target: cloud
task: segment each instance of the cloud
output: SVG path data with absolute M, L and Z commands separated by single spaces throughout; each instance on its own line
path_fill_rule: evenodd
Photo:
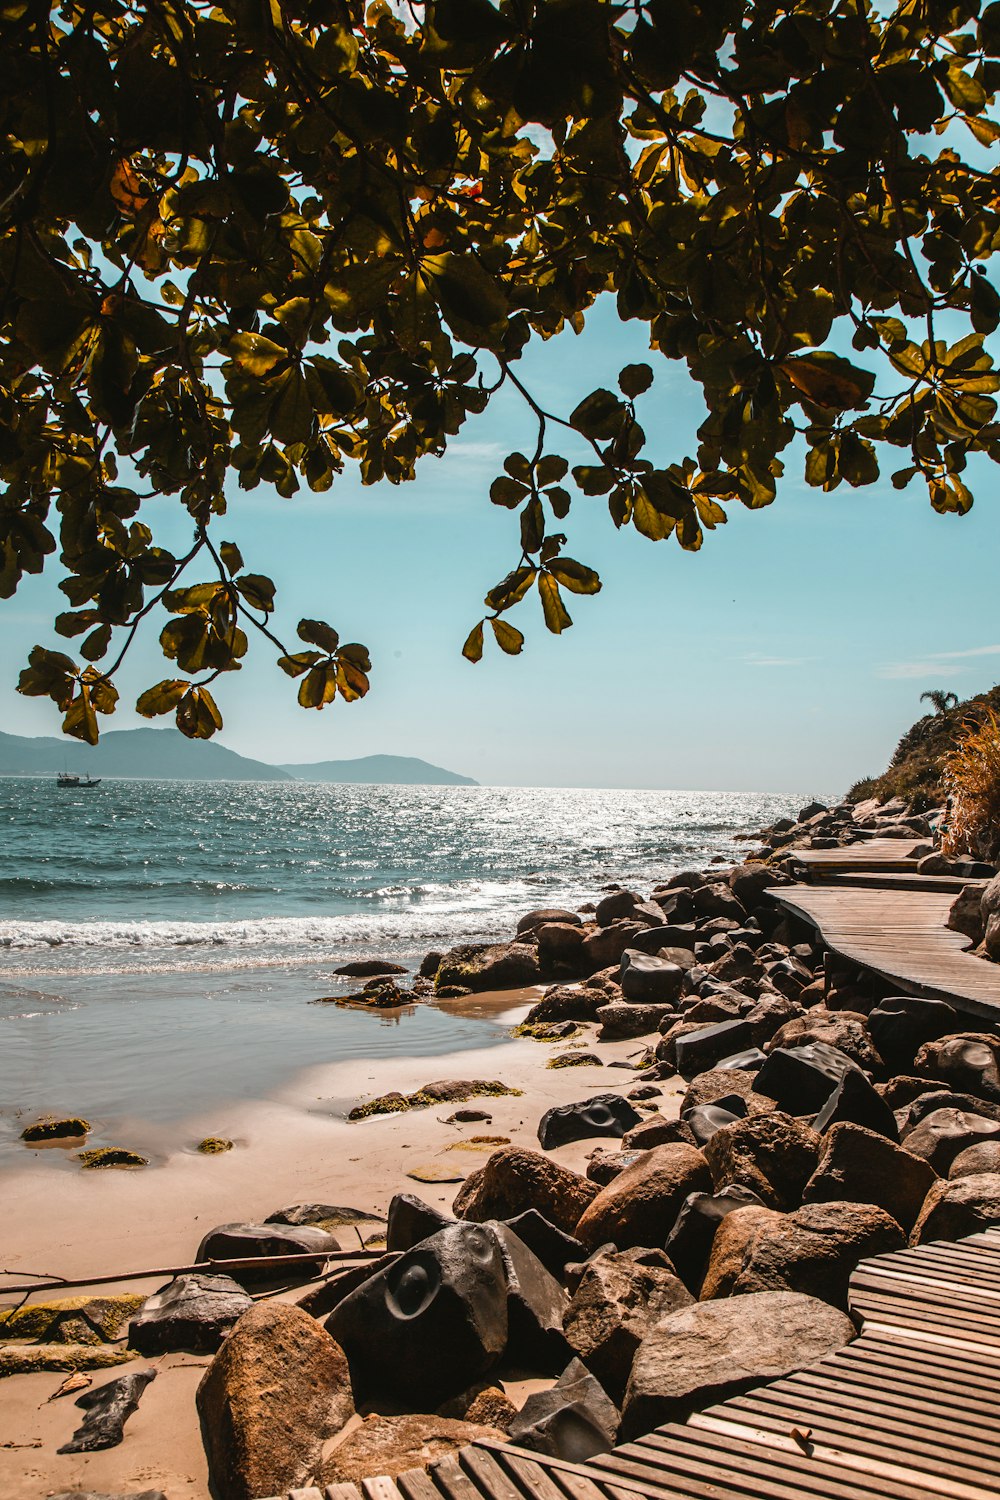
M 905 662 L 886 663 L 876 668 L 876 676 L 885 679 L 916 679 L 933 680 L 961 675 L 968 669 L 952 665 L 943 664 L 939 658 L 933 657 L 924 660 Z
M 811 658 L 791 658 L 776 656 L 771 656 L 754 653 L 744 658 L 746 664 L 751 667 L 758 668 L 782 668 L 797 667 L 806 663 Z
M 959 651 L 931 653 L 930 660 L 937 661 L 970 658 L 993 655 L 1000 655 L 1000 644 L 994 644 L 971 648 Z

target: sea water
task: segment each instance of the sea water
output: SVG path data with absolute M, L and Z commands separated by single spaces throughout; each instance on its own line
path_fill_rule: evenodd
M 358 987 L 331 972 L 352 957 L 380 958 L 414 966 L 427 950 L 510 936 L 520 914 L 536 906 L 577 908 L 615 881 L 643 892 L 680 868 L 703 868 L 715 857 L 738 861 L 745 846 L 736 838 L 797 810 L 801 797 L 742 793 L 108 780 L 91 789 L 58 789 L 53 780 L 0 778 L 0 1160 L 10 1165 L 23 1119 L 51 1109 L 101 1120 L 106 1132 L 200 1114 L 214 1101 L 272 1096 L 298 1070 L 319 1062 L 438 1054 L 503 1041 L 507 1024 L 504 1015 L 457 1014 L 433 1003 L 379 1015 L 307 1002 Z

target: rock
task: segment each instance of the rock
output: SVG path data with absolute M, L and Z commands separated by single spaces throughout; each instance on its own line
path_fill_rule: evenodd
M 271 1223 L 261 1225 L 234 1223 L 217 1226 L 203 1238 L 194 1259 L 199 1262 L 261 1259 L 314 1253 L 317 1261 L 340 1248 L 338 1241 L 327 1232 L 308 1225 L 293 1226 Z M 258 1269 L 250 1266 L 240 1268 L 236 1277 L 242 1284 L 277 1279 L 281 1274 L 280 1269 L 268 1264 Z M 294 1268 L 294 1274 L 306 1280 L 310 1272 L 301 1265 Z
M 740 1070 L 714 1068 L 700 1074 L 689 1083 L 680 1105 L 680 1115 L 699 1105 L 716 1103 L 722 1098 L 738 1094 L 748 1103 L 748 1113 L 769 1112 L 774 1109 L 774 1102 L 755 1093 L 755 1077 Z
M 196 1353 L 215 1353 L 239 1317 L 253 1305 L 251 1297 L 236 1281 L 227 1276 L 189 1274 L 179 1276 L 150 1297 L 129 1326 L 129 1344 L 142 1354 L 151 1355 L 180 1350 Z
M 452 1220 L 440 1210 L 429 1205 L 415 1195 L 407 1193 L 399 1193 L 394 1195 L 389 1205 L 386 1235 L 386 1249 L 390 1252 L 405 1252 L 448 1225 Z
M 1000 1174 L 982 1173 L 936 1182 L 930 1190 L 910 1236 L 910 1244 L 915 1246 L 939 1240 L 953 1241 L 981 1231 L 1000 1222 Z
M 965 934 L 975 946 L 982 942 L 985 934 L 985 925 L 981 907 L 982 889 L 978 884 L 971 884 L 964 887 L 956 896 L 951 906 L 945 925 L 949 928 Z
M 749 1206 L 762 1206 L 758 1197 L 747 1188 L 732 1186 L 716 1194 L 694 1193 L 686 1198 L 665 1243 L 664 1249 L 682 1281 L 694 1296 L 699 1294 L 708 1264 L 717 1230 L 724 1217 L 738 1209 Z
M 582 1021 L 591 1021 L 595 1019 L 599 1008 L 606 1003 L 607 997 L 601 990 L 572 986 L 554 986 L 547 991 L 528 1013 L 525 1023 L 530 1025 L 567 1020 Z
M 686 1122 L 680 1119 L 671 1119 L 658 1113 L 652 1115 L 628 1132 L 622 1140 L 623 1150 L 630 1152 L 648 1150 L 658 1146 L 680 1142 L 691 1145 L 695 1144 L 694 1133 Z
M 648 930 L 646 924 L 629 920 L 617 920 L 609 926 L 595 929 L 588 934 L 584 942 L 584 951 L 592 972 L 619 963 L 625 950 L 633 946 L 637 938 Z
M 517 1415 L 517 1409 L 502 1390 L 495 1386 L 488 1386 L 478 1392 L 462 1415 L 461 1420 L 493 1428 L 506 1434 Z
M 589 962 L 584 948 L 586 933 L 580 926 L 566 923 L 546 923 L 535 931 L 539 963 L 543 972 L 548 975 L 562 974 L 572 978 L 587 972 Z
M 764 1052 L 758 1048 L 754 1047 L 719 1060 L 715 1065 L 715 1070 L 727 1070 L 743 1072 L 755 1077 L 766 1060 Z
M 22 1130 L 20 1138 L 27 1143 L 47 1142 L 57 1140 L 75 1141 L 86 1136 L 92 1128 L 89 1122 L 81 1117 L 58 1117 L 49 1116 L 30 1124 Z
M 991 879 L 983 892 L 981 903 L 981 914 L 984 924 L 983 946 L 986 956 L 994 961 L 1000 961 L 1000 874 Z
M 712 1068 L 724 1057 L 752 1045 L 752 1035 L 749 1025 L 742 1019 L 733 1019 L 689 1031 L 678 1037 L 675 1046 L 675 1058 L 678 1071 L 687 1079 Z
M 341 1347 L 306 1313 L 297 1307 L 269 1300 L 257 1303 L 242 1316 L 201 1380 L 196 1396 L 213 1490 L 220 1500 L 251 1500 L 264 1495 L 274 1495 L 305 1484 L 315 1472 L 324 1442 L 336 1434 L 355 1412 L 347 1361 Z
M 878 1134 L 851 1123 L 840 1123 L 833 1126 L 823 1140 L 818 1167 L 803 1191 L 803 1203 L 834 1201 L 873 1204 L 883 1209 L 907 1232 L 912 1228 L 928 1192 L 936 1179 L 936 1173 L 927 1161 Z
M 955 1180 L 963 1176 L 1000 1173 L 1000 1139 L 992 1139 L 977 1143 L 962 1150 L 953 1160 L 948 1172 L 949 1180 Z
M 533 1207 L 564 1233 L 572 1234 L 583 1211 L 597 1195 L 599 1189 L 584 1177 L 561 1166 L 539 1153 L 511 1145 L 495 1152 L 482 1167 L 468 1177 L 454 1200 L 453 1210 L 458 1218 L 480 1222 L 491 1219 L 505 1220 Z
M 134 1356 L 126 1349 L 114 1346 L 68 1343 L 16 1343 L 8 1345 L 0 1345 L 0 1379 L 12 1375 L 45 1372 L 85 1371 L 110 1368 L 130 1361 Z
M 360 959 L 351 961 L 334 969 L 333 973 L 338 976 L 357 978 L 365 978 L 379 976 L 399 975 L 408 972 L 405 967 L 391 962 L 377 959 Z
M 796 1001 L 778 993 L 762 992 L 757 1002 L 742 1016 L 750 1030 L 753 1046 L 761 1049 L 787 1022 L 803 1014 L 803 1007 Z
M 625 1000 L 640 1002 L 671 1003 L 679 997 L 683 988 L 685 970 L 680 966 L 669 961 L 635 949 L 625 949 L 621 959 L 619 980 Z
M 600 1006 L 596 1013 L 596 1018 L 601 1024 L 600 1041 L 628 1039 L 649 1035 L 657 1031 L 665 1019 L 673 1017 L 676 1013 L 673 1004 L 642 1004 L 633 1003 L 614 1003 Z
M 462 1222 L 450 1225 L 399 1258 L 394 1265 L 368 1279 L 336 1306 L 324 1326 L 348 1355 L 354 1387 L 368 1399 L 435 1404 L 460 1392 L 493 1367 L 504 1351 L 508 1336 L 507 1279 L 501 1242 L 491 1227 Z
M 686 1197 L 691 1193 L 709 1189 L 711 1178 L 704 1157 L 694 1147 L 678 1143 L 653 1148 L 601 1190 L 583 1214 L 576 1227 L 576 1237 L 590 1249 L 609 1242 L 620 1248 L 662 1245 Z
M 579 928 L 581 924 L 581 917 L 576 913 L 565 909 L 553 908 L 543 908 L 528 912 L 519 919 L 516 926 L 516 935 L 521 937 L 544 926 L 552 924 L 573 926 Z
M 769 866 L 757 865 L 741 865 L 733 868 L 728 875 L 728 885 L 745 910 L 751 911 L 762 903 L 765 891 L 770 888 L 790 883 L 789 878 Z
M 574 1463 L 582 1463 L 597 1453 L 606 1451 L 614 1445 L 620 1414 L 599 1383 L 578 1360 L 572 1359 L 557 1382 L 550 1390 L 536 1392 L 528 1397 L 509 1430 L 509 1440 L 516 1445 Z
M 615 1152 L 597 1151 L 589 1160 L 586 1174 L 588 1179 L 601 1187 L 605 1186 L 627 1168 L 635 1163 L 643 1153 L 642 1149 Z
M 359 1286 L 376 1274 L 386 1269 L 398 1261 L 400 1253 L 392 1252 L 351 1267 L 316 1285 L 297 1301 L 297 1305 L 314 1317 L 319 1318 L 327 1316 L 340 1301 Z
M 920 1048 L 914 1063 L 915 1072 L 942 1080 L 954 1089 L 965 1090 L 990 1102 L 1000 1102 L 1000 1038 L 987 1033 L 967 1033 L 929 1042 Z
M 536 984 L 540 977 L 538 953 L 534 946 L 524 943 L 468 944 L 457 946 L 444 955 L 435 976 L 435 983 L 439 994 L 442 986 L 462 986 L 474 992 L 520 988 Z
M 898 1127 L 895 1115 L 864 1074 L 854 1069 L 848 1069 L 813 1121 L 813 1126 L 820 1135 L 839 1123 L 850 1123 L 878 1133 L 893 1141 L 898 1140 Z
M 477 1097 L 519 1096 L 522 1091 L 497 1080 L 450 1080 L 429 1081 L 409 1096 L 396 1092 L 373 1098 L 351 1109 L 347 1117 L 351 1122 L 382 1114 L 403 1112 L 413 1109 L 427 1108 L 439 1103 L 461 1101 Z
M 900 1075 L 883 1084 L 876 1085 L 876 1090 L 890 1108 L 894 1111 L 904 1108 L 928 1091 L 927 1080 L 905 1075 Z
M 234 1149 L 234 1142 L 230 1139 L 214 1136 L 210 1136 L 202 1139 L 195 1147 L 198 1153 L 205 1155 L 223 1154 Z
M 442 953 L 432 950 L 425 955 L 420 964 L 417 973 L 419 978 L 434 979 L 443 957 Z
M 944 1001 L 906 995 L 886 997 L 868 1015 L 868 1027 L 874 1043 L 882 1057 L 892 1066 L 909 1066 L 920 1048 L 926 1043 L 940 1038 L 955 1030 L 960 1023 L 957 1012 Z
M 145 1388 L 156 1376 L 156 1370 L 148 1369 L 122 1376 L 100 1387 L 86 1391 L 73 1403 L 87 1414 L 71 1440 L 57 1450 L 59 1454 L 82 1453 L 106 1450 L 122 1443 L 124 1424 L 137 1409 Z
M 777 1112 L 749 1117 L 717 1130 L 703 1150 L 717 1191 L 735 1184 L 750 1188 L 766 1206 L 785 1210 L 795 1208 L 801 1201 L 802 1191 L 818 1164 L 819 1138 L 814 1131 L 786 1114 Z
M 376 1476 L 388 1476 L 391 1480 L 404 1473 L 421 1469 L 473 1443 L 486 1440 L 505 1441 L 505 1431 L 493 1426 L 430 1414 L 391 1416 L 372 1414 L 323 1460 L 319 1477 L 323 1485 L 354 1483 Z
M 848 1316 L 815 1299 L 794 1292 L 762 1292 L 722 1301 L 698 1303 L 663 1317 L 645 1338 L 636 1356 L 626 1395 L 620 1438 L 627 1441 L 666 1422 L 682 1421 L 693 1412 L 806 1367 L 851 1342 L 856 1332 Z
M 799 1047 L 805 1044 L 821 1044 L 844 1054 L 859 1067 L 870 1072 L 880 1069 L 883 1064 L 868 1030 L 867 1018 L 863 1013 L 846 1010 L 830 1010 L 820 1006 L 813 1006 L 802 1015 L 785 1023 L 774 1036 L 768 1046 L 768 1053 L 777 1049 Z
M 726 918 L 741 926 L 747 915 L 744 907 L 727 884 L 720 882 L 713 882 L 697 888 L 692 892 L 695 911 L 699 917 L 718 918 Z
M 904 1138 L 907 1151 L 927 1161 L 939 1176 L 946 1177 L 953 1160 L 965 1149 L 984 1141 L 1000 1139 L 1000 1123 L 960 1109 L 948 1107 L 934 1110 L 907 1132 Z
M 657 1317 L 692 1302 L 691 1296 L 663 1251 L 634 1248 L 597 1254 L 588 1261 L 564 1316 L 564 1330 L 570 1346 L 610 1395 L 620 1401 L 623 1396 L 636 1350 Z
M 822 1109 L 847 1072 L 856 1069 L 854 1061 L 838 1049 L 823 1042 L 814 1042 L 772 1049 L 756 1077 L 754 1087 L 756 1092 L 774 1099 L 779 1109 L 791 1115 L 815 1115 Z
M 945 1085 L 936 1088 L 932 1085 L 912 1100 L 905 1112 L 906 1119 L 900 1130 L 906 1134 L 929 1115 L 940 1109 L 954 1108 L 990 1120 L 1000 1122 L 1000 1105 L 979 1099 L 970 1094 L 953 1092 Z
M 798 823 L 803 823 L 807 822 L 821 814 L 828 812 L 828 808 L 823 804 L 816 801 L 812 801 L 805 806 L 799 813 L 797 819 Z
M 641 1121 L 642 1116 L 627 1100 L 616 1094 L 609 1093 L 592 1096 L 588 1099 L 549 1109 L 542 1117 L 538 1126 L 538 1138 L 543 1150 L 551 1150 L 573 1141 L 600 1136 L 620 1137 Z
M 784 1216 L 776 1210 L 763 1206 L 757 1201 L 745 1205 L 735 1204 L 717 1223 L 699 1291 L 699 1300 L 706 1301 L 731 1295 L 736 1282 L 755 1245 L 783 1222 Z M 734 1191 L 726 1188 L 725 1196 Z
M 71 1491 L 62 1491 L 49 1496 L 49 1500 L 168 1500 L 161 1490 L 146 1489 L 140 1492 L 131 1491 L 127 1493 L 118 1491 L 114 1493 L 75 1489 Z
M 725 1108 L 721 1103 L 710 1105 L 697 1106 L 684 1115 L 684 1122 L 691 1131 L 696 1145 L 703 1147 L 717 1130 L 746 1116 L 746 1103 L 740 1096 L 729 1096 L 737 1108 Z
M 508 1328 L 505 1357 L 516 1365 L 549 1374 L 557 1374 L 565 1365 L 568 1349 L 563 1333 L 563 1319 L 567 1304 L 566 1293 L 542 1262 L 507 1225 L 492 1221 L 487 1227 L 495 1233 L 500 1245 L 506 1275 Z
M 85 1169 L 131 1168 L 144 1167 L 150 1163 L 148 1158 L 128 1148 L 120 1147 L 97 1147 L 78 1153 L 77 1158 Z
M 491 1123 L 493 1117 L 488 1111 L 476 1108 L 460 1108 L 446 1118 L 446 1123 L 474 1123 L 478 1122 Z
M 561 1281 L 567 1264 L 578 1261 L 586 1255 L 585 1247 L 574 1237 L 562 1231 L 536 1209 L 532 1208 L 506 1220 L 506 1226 L 526 1245 L 553 1277 Z
M 80 1296 L 35 1303 L 0 1310 L 0 1340 L 30 1341 L 58 1346 L 91 1346 L 95 1348 L 120 1339 L 125 1322 L 137 1313 L 146 1300 L 143 1295 L 119 1295 L 104 1297 Z
M 274 1224 L 297 1226 L 310 1225 L 332 1232 L 334 1228 L 368 1224 L 385 1224 L 386 1220 L 382 1216 L 369 1211 L 351 1207 L 317 1203 L 313 1204 L 300 1204 L 281 1209 L 267 1216 L 263 1222 L 267 1225 Z
M 617 920 L 630 917 L 635 907 L 641 904 L 641 896 L 626 889 L 618 889 L 603 898 L 597 905 L 595 913 L 596 921 L 600 927 L 605 928 Z

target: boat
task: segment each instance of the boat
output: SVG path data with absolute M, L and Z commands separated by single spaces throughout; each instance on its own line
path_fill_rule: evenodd
M 101 778 L 94 778 L 89 775 L 84 777 L 65 771 L 57 772 L 57 787 L 64 789 L 84 789 L 96 787 L 101 784 Z

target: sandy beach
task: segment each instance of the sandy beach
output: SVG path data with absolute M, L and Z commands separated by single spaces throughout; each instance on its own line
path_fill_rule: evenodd
M 609 1066 L 643 1050 L 635 1040 L 594 1045 L 595 1027 L 586 1027 L 586 1051 L 596 1051 L 605 1065 L 549 1069 L 548 1060 L 575 1045 L 519 1039 L 460 1053 L 316 1067 L 298 1075 L 275 1102 L 241 1102 L 188 1121 L 191 1136 L 211 1132 L 232 1138 L 236 1149 L 213 1158 L 180 1151 L 155 1168 L 84 1173 L 61 1170 L 42 1153 L 0 1179 L 5 1214 L 0 1262 L 4 1272 L 51 1273 L 70 1279 L 190 1264 L 203 1234 L 219 1223 L 256 1220 L 291 1204 L 323 1201 L 384 1214 L 394 1193 L 407 1191 L 447 1210 L 465 1176 L 485 1161 L 496 1143 L 471 1144 L 474 1135 L 500 1136 L 537 1150 L 537 1122 L 546 1109 L 599 1092 L 624 1092 L 636 1082 L 632 1069 Z M 58 1455 L 81 1416 L 69 1397 L 49 1401 L 64 1377 L 54 1371 L 5 1379 L 0 1404 L 0 1491 L 6 1500 L 34 1500 L 65 1489 L 115 1490 L 160 1487 L 174 1500 L 209 1500 L 208 1475 L 192 1396 L 209 1357 L 173 1354 L 140 1363 L 158 1371 L 118 1448 L 87 1455 Z M 523 1093 L 483 1100 L 490 1123 L 449 1124 L 450 1105 L 348 1122 L 347 1109 L 374 1094 L 413 1091 L 428 1081 L 448 1078 L 499 1079 Z M 541 990 L 479 995 L 453 1003 L 456 1014 L 473 1012 L 517 1025 Z M 579 1171 L 599 1142 L 585 1140 L 557 1149 L 553 1158 Z M 455 1182 L 423 1182 L 406 1174 L 429 1165 L 455 1175 Z M 169 1278 L 162 1276 L 98 1289 L 150 1292 Z M 668 1083 L 658 1104 L 667 1114 L 676 1112 L 677 1085 Z M 98 1371 L 95 1384 L 112 1376 Z

